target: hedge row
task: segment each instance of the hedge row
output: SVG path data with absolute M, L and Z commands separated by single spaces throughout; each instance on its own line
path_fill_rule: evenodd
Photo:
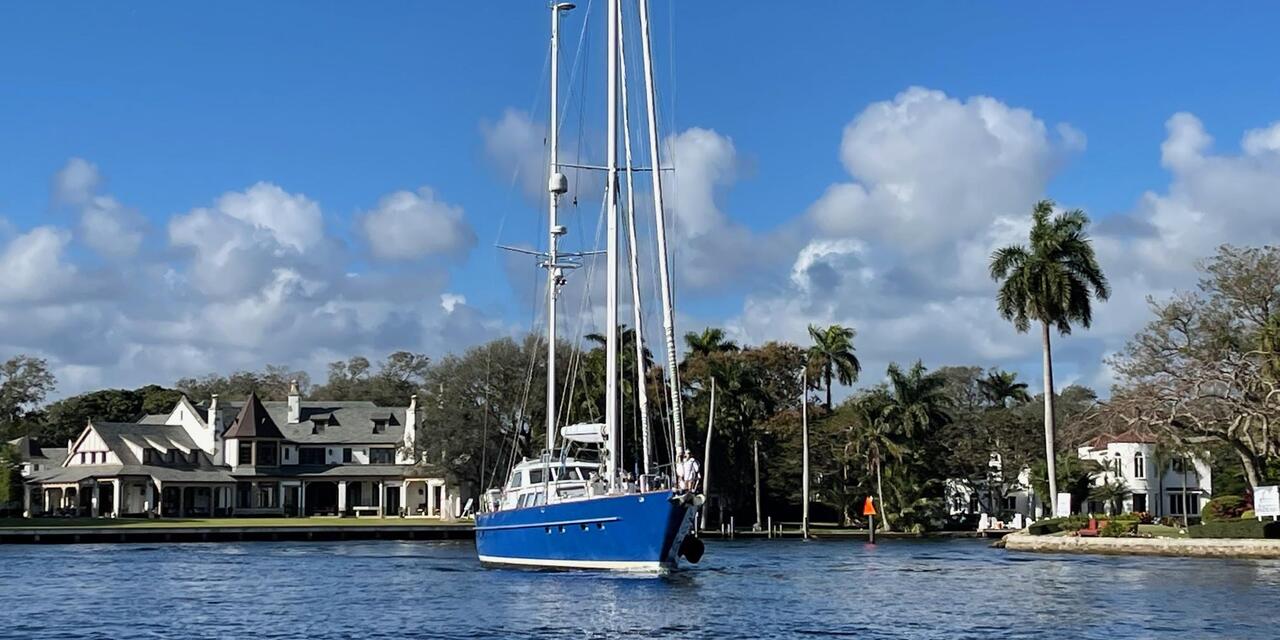
M 1065 530 L 1072 531 L 1080 529 L 1088 524 L 1087 518 L 1080 516 L 1071 516 L 1039 520 L 1028 527 L 1028 533 L 1032 535 L 1047 535 L 1059 532 Z
M 1274 521 L 1240 520 L 1220 520 L 1192 526 L 1186 529 L 1190 538 L 1229 538 L 1280 539 L 1280 522 Z

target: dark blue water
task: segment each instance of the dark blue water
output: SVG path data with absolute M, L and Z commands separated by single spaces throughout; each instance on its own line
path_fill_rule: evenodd
M 873 548 L 853 541 L 711 542 L 702 566 L 664 579 L 594 574 L 481 570 L 475 562 L 471 543 L 377 542 L 355 543 L 278 543 L 0 547 L 0 637 L 64 639 L 97 638 L 338 638 L 605 637 L 784 637 L 836 635 L 858 638 L 1097 638 L 1274 638 L 1280 635 L 1280 562 L 1033 555 L 989 549 L 982 541 L 889 541 Z

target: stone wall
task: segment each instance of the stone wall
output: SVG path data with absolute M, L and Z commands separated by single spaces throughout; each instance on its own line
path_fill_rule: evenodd
M 1067 536 L 1034 536 L 1020 532 L 1005 537 L 1003 541 L 1007 550 L 1049 553 L 1074 553 L 1120 555 L 1149 555 L 1191 557 L 1275 558 L 1280 558 L 1280 540 L 1260 539 L 1201 539 L 1179 538 L 1099 538 Z

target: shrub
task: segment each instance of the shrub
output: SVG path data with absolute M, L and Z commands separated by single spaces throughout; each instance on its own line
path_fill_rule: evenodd
M 1254 510 L 1250 509 L 1243 512 L 1240 517 L 1242 519 L 1256 519 L 1256 514 Z
M 1189 537 L 1196 538 L 1264 538 L 1275 539 L 1280 538 L 1280 522 L 1272 521 L 1263 522 L 1255 520 L 1219 520 L 1192 526 L 1187 529 Z
M 1136 517 L 1139 524 L 1149 525 L 1154 523 L 1155 519 L 1153 515 L 1149 512 L 1136 512 L 1132 515 Z
M 1117 519 L 1113 519 L 1107 521 L 1099 531 L 1099 537 L 1119 537 L 1127 533 L 1132 523 L 1136 522 L 1136 520 L 1124 521 Z
M 1077 530 L 1087 525 L 1087 518 L 1079 516 L 1069 516 L 1039 520 L 1028 527 L 1028 533 L 1032 535 L 1048 535 L 1066 530 L 1071 531 Z
M 1223 496 L 1210 500 L 1201 510 L 1201 521 L 1207 523 L 1217 521 L 1238 519 L 1249 507 L 1240 496 Z

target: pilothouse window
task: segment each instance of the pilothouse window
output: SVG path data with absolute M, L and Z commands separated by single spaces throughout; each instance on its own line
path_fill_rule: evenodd
M 529 471 L 529 484 L 538 484 L 543 482 L 543 469 L 533 469 Z

